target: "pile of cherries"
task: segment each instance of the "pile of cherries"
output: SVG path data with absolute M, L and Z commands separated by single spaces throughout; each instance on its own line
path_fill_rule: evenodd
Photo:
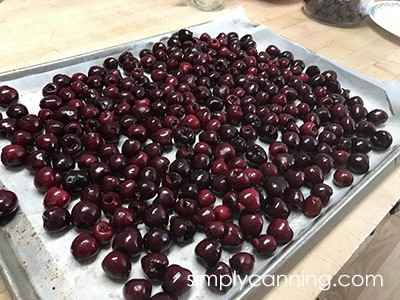
M 79 262 L 91 261 L 102 249 L 112 249 L 102 262 L 103 271 L 112 279 L 126 281 L 123 291 L 125 299 L 175 299 L 188 291 L 193 283 L 192 271 L 170 262 L 165 254 L 173 244 L 183 245 L 191 242 L 197 231 L 205 237 L 195 247 L 194 254 L 205 267 L 207 275 L 215 275 L 208 285 L 211 290 L 224 293 L 231 288 L 223 275 L 246 275 L 253 271 L 255 259 L 272 256 L 277 247 L 289 243 L 294 236 L 287 220 L 292 211 L 316 218 L 331 198 L 333 191 L 325 179 L 332 174 L 334 185 L 345 188 L 353 183 L 354 175 L 369 172 L 369 151 L 386 151 L 393 141 L 390 133 L 380 128 L 389 115 L 381 109 L 367 110 L 360 96 L 350 96 L 349 90 L 342 88 L 334 70 L 321 71 L 317 65 L 306 66 L 289 51 L 282 51 L 274 44 L 259 52 L 251 34 L 239 37 L 237 33 L 220 33 L 215 39 L 205 32 L 196 38 L 190 30 L 183 29 L 170 37 L 166 43 L 156 42 L 151 49 L 142 49 L 137 57 L 127 50 L 117 58 L 109 57 L 100 65 L 91 66 L 87 73 L 57 74 L 42 90 L 43 94 L 38 115 L 30 113 L 24 105 L 18 102 L 18 92 L 10 86 L 0 86 L 0 105 L 6 108 L 7 117 L 0 120 L 0 135 L 12 142 L 1 151 L 1 161 L 8 168 L 24 166 L 33 174 L 35 188 L 44 195 L 43 227 L 49 234 L 73 228 L 79 233 L 71 245 L 72 256 Z M 145 278 L 129 279 L 132 261 L 139 257 Z M 220 261 L 223 248 L 235 252 L 227 262 Z M 254 249 L 251 254 L 240 250 L 245 241 L 249 241 Z M 152 296 L 152 285 L 158 282 L 164 291 Z

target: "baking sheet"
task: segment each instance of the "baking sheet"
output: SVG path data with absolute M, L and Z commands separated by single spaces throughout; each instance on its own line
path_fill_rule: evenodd
M 101 268 L 101 262 L 110 249 L 103 249 L 93 263 L 81 265 L 75 261 L 69 251 L 69 247 L 77 232 L 73 229 L 65 233 L 50 236 L 42 229 L 42 195 L 37 192 L 33 185 L 33 177 L 25 170 L 8 170 L 1 165 L 0 170 L 0 180 L 8 188 L 16 192 L 20 199 L 20 209 L 14 219 L 4 221 L 0 234 L 0 261 L 4 267 L 3 272 L 11 285 L 17 299 L 122 299 L 122 284 L 108 279 Z M 368 109 L 381 108 L 389 112 L 390 118 L 384 128 L 394 133 L 400 128 L 400 121 L 396 102 L 390 101 L 381 83 L 338 65 L 280 36 L 263 26 L 255 24 L 248 20 L 243 9 L 239 8 L 230 14 L 215 21 L 190 28 L 197 36 L 204 31 L 215 37 L 221 31 L 227 32 L 236 31 L 241 36 L 251 33 L 257 42 L 258 49 L 264 49 L 271 43 L 282 49 L 292 51 L 296 58 L 304 59 L 306 65 L 315 64 L 323 70 L 333 69 L 337 71 L 342 87 L 349 88 L 352 96 L 359 95 L 363 98 Z M 357 197 L 360 192 L 385 170 L 394 166 L 394 161 L 399 153 L 399 137 L 393 134 L 394 143 L 387 152 L 370 154 L 371 171 L 364 176 L 356 176 L 354 185 L 350 188 L 336 189 L 331 201 L 318 218 L 310 219 L 298 213 L 292 212 L 289 222 L 295 233 L 293 241 L 284 247 L 279 247 L 273 257 L 266 259 L 257 258 L 254 273 L 259 275 L 274 274 L 311 238 L 317 235 L 320 228 L 334 218 L 336 214 Z M 152 43 L 160 40 L 164 41 L 171 35 L 167 33 L 155 37 L 31 68 L 0 74 L 0 83 L 11 85 L 20 91 L 20 102 L 26 105 L 31 113 L 37 113 L 41 94 L 41 89 L 57 73 L 71 74 L 77 72 L 86 72 L 92 64 L 101 64 L 105 57 L 116 56 L 126 50 L 130 50 L 136 55 L 141 48 L 151 47 Z M 193 270 L 195 284 L 187 295 L 181 299 L 200 299 L 217 296 L 223 299 L 244 298 L 251 294 L 250 286 L 235 286 L 225 295 L 211 293 L 204 285 L 203 275 L 206 269 L 196 261 L 193 250 L 198 241 L 204 238 L 203 234 L 197 232 L 194 242 L 185 246 L 174 245 L 168 252 L 169 262 L 179 264 Z M 131 278 L 143 278 L 140 263 L 135 262 L 132 269 Z M 233 253 L 224 250 L 222 260 L 226 261 Z M 245 243 L 241 250 L 251 252 L 251 245 Z M 0 147 L 6 146 L 7 141 L 0 140 Z M 161 290 L 160 286 L 154 286 L 153 293 Z M 5 257 L 3 250 L 14 255 Z M 332 173 L 326 180 L 331 181 Z M 32 288 L 24 293 L 27 286 Z M 19 268 L 17 272 L 13 272 L 14 268 Z M 174 157 L 171 152 L 168 157 Z

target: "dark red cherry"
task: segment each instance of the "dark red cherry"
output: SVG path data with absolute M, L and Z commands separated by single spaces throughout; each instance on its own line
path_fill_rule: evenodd
M 123 293 L 124 299 L 129 300 L 149 300 L 151 295 L 152 290 L 152 286 L 151 281 L 150 281 L 146 279 L 139 279 L 133 278 L 135 279 L 131 279 L 124 284 L 123 289 Z
M 254 213 L 258 211 L 260 209 L 261 205 L 261 199 L 259 194 L 257 190 L 253 188 L 249 188 L 242 190 L 239 194 L 238 198 L 238 202 L 243 206 L 246 212 Z
M 392 135 L 387 131 L 385 130 L 379 130 L 375 132 L 370 136 L 370 140 L 372 148 L 377 151 L 384 151 L 390 147 L 393 141 Z
M 289 225 L 288 221 L 286 219 L 278 218 L 270 222 L 267 229 L 267 234 L 272 235 L 275 239 L 278 245 L 282 245 L 287 243 L 291 241 L 293 237 L 293 232 Z
M 58 187 L 51 187 L 46 193 L 43 201 L 45 208 L 48 208 L 53 206 L 66 207 L 69 203 L 71 199 L 71 197 L 70 193 Z
M 141 253 L 143 245 L 143 241 L 142 236 L 139 230 L 135 227 L 129 227 L 116 234 L 112 242 L 112 249 L 121 251 L 127 255 L 132 259 L 136 258 Z
M 218 240 L 210 238 L 206 238 L 198 243 L 195 248 L 195 253 L 196 255 L 202 262 L 207 268 L 215 266 L 218 261 L 220 260 L 222 252 L 222 248 L 221 244 Z
M 354 178 L 353 173 L 346 169 L 339 169 L 337 170 L 336 170 L 333 176 L 333 181 L 336 186 L 341 187 L 346 187 L 351 186 L 354 180 Z
M 258 254 L 269 256 L 273 254 L 277 247 L 277 243 L 273 235 L 267 234 L 261 234 L 251 240 L 251 244 Z
M 246 238 L 252 238 L 257 236 L 261 233 L 263 226 L 264 222 L 262 217 L 260 214 L 250 213 L 242 213 L 239 217 L 239 225 L 244 234 Z
M 165 271 L 168 266 L 169 262 L 167 257 L 165 254 L 161 253 L 151 253 L 147 254 L 141 258 L 141 264 L 142 268 L 148 279 L 153 280 L 157 280 L 162 281 L 164 274 Z
M 71 217 L 69 211 L 63 207 L 55 206 L 53 206 L 48 208 L 43 212 L 42 216 L 43 224 L 43 228 L 48 232 L 59 232 L 64 230 L 68 228 L 71 222 Z
M 13 192 L 8 190 L 2 189 L 0 189 L 0 217 L 6 216 L 12 214 L 18 207 L 19 203 L 17 195 Z
M 24 165 L 29 153 L 28 152 L 26 148 L 22 146 L 14 144 L 10 144 L 2 148 L 1 157 L 1 161 L 6 167 L 10 167 L 10 168 Z
M 105 256 L 101 264 L 102 268 L 108 277 L 119 280 L 128 279 L 131 269 L 131 261 L 127 255 L 120 251 L 113 250 Z
M 81 263 L 95 257 L 98 253 L 100 249 L 100 245 L 98 241 L 93 237 L 93 235 L 87 232 L 82 232 L 84 233 L 79 234 L 73 241 L 71 245 L 71 252 L 73 256 L 77 261 Z
M 241 276 L 249 275 L 252 273 L 254 266 L 255 260 L 253 255 L 249 253 L 245 252 L 239 252 L 235 254 L 229 259 L 229 262 L 231 269 Z
M 86 230 L 91 228 L 97 222 L 98 222 L 101 216 L 101 210 L 99 206 L 91 202 L 87 201 L 81 201 L 76 203 L 71 212 L 72 223 L 75 228 L 81 230 Z
M 191 241 L 196 232 L 196 224 L 190 219 L 177 216 L 176 217 L 172 217 L 170 221 L 170 230 L 174 240 L 180 243 L 183 243 Z
M 114 236 L 114 231 L 110 224 L 106 221 L 100 221 L 96 223 L 95 223 L 92 228 L 92 233 L 94 237 L 98 240 L 101 245 L 105 245 L 109 244 Z
M 35 174 L 34 180 L 34 184 L 38 191 L 43 192 L 43 193 L 50 189 L 51 187 L 55 186 L 59 187 L 61 185 L 62 181 L 62 175 L 58 172 L 57 172 L 52 168 L 48 166 L 46 166 L 42 168 Z
M 309 195 L 311 196 L 306 197 L 303 203 L 303 205 L 302 209 L 304 214 L 308 217 L 314 218 L 315 217 L 319 215 L 321 211 L 323 205 L 320 198 L 314 195 Z
M 266 207 L 265 208 L 265 214 L 270 218 L 274 219 L 278 218 L 287 219 L 289 216 L 291 212 L 290 208 L 288 206 L 285 201 L 284 202 L 281 198 L 275 197 L 274 197 L 270 199 Z
M 1 86 L 0 87 L 0 106 L 6 108 L 13 103 L 16 103 L 19 99 L 19 95 L 18 91 L 15 88 L 5 85 Z
M 149 251 L 152 252 L 163 252 L 169 249 L 172 245 L 173 241 L 172 239 L 173 239 L 172 235 L 170 231 L 164 228 L 160 227 L 156 228 L 150 228 L 146 233 L 143 238 L 145 248 Z
M 226 264 L 223 262 L 218 262 L 215 267 L 211 268 L 206 271 L 206 274 L 208 279 L 206 283 L 208 288 L 209 288 L 213 291 L 221 293 L 226 293 L 232 286 L 232 271 L 230 267 Z
M 188 292 L 193 284 L 193 277 L 192 272 L 178 265 L 174 264 L 169 266 L 168 266 L 164 273 L 162 287 L 165 292 L 169 292 L 178 297 L 183 295 Z
M 237 225 L 229 222 L 225 224 L 225 231 L 224 235 L 221 239 L 221 243 L 223 247 L 228 248 L 235 248 L 241 246 L 244 241 L 244 234 L 241 228 Z

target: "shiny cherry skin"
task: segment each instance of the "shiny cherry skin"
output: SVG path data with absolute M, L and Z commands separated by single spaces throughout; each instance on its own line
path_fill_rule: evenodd
M 117 207 L 114 212 L 110 218 L 109 222 L 115 232 L 120 232 L 124 229 L 128 227 L 134 226 L 137 222 L 136 213 L 128 208 L 124 207 L 120 206 L 122 207 Z
M 13 191 L 2 189 L 0 189 L 0 217 L 10 215 L 15 211 L 16 211 L 19 205 L 19 201 L 17 196 Z
M 22 146 L 18 145 L 11 144 L 4 147 L 3 148 L 1 154 L 1 161 L 5 166 L 9 168 L 16 167 L 24 165 L 26 160 L 28 156 L 28 152 L 26 148 Z
M 293 236 L 293 232 L 289 225 L 288 221 L 286 219 L 278 218 L 270 222 L 267 229 L 267 234 L 272 235 L 275 239 L 278 245 L 281 245 L 286 244 L 292 240 Z
M 232 287 L 232 271 L 231 269 L 226 263 L 222 262 L 218 262 L 214 267 L 210 268 L 206 271 L 206 275 L 210 278 L 207 282 L 207 287 L 214 292 L 225 293 Z
M 164 274 L 165 271 L 169 264 L 169 263 L 168 259 L 166 255 L 162 253 L 151 253 L 147 254 L 141 258 L 141 264 L 143 271 L 148 279 L 162 281 Z
M 274 198 L 270 199 L 265 209 L 265 214 L 270 218 L 274 219 L 279 218 L 286 219 L 290 216 L 291 211 L 289 207 L 286 202 L 282 199 L 277 197 L 272 197 Z
M 106 221 L 100 221 L 96 223 L 95 223 L 92 228 L 92 235 L 98 240 L 101 245 L 105 245 L 109 244 L 114 236 L 114 231 L 111 225 Z
M 87 201 L 81 201 L 76 203 L 73 208 L 71 212 L 72 223 L 75 228 L 79 230 L 84 230 L 92 228 L 95 223 L 98 222 L 101 216 L 101 210 L 99 206 L 91 202 Z
M 306 197 L 304 201 L 302 209 L 305 216 L 312 218 L 317 217 L 320 213 L 322 209 L 323 204 L 320 198 L 314 195 L 309 195 L 311 196 Z
M 249 253 L 245 252 L 238 252 L 233 255 L 229 260 L 229 264 L 232 270 L 234 271 L 240 276 L 250 275 L 252 272 L 254 267 L 255 259 L 253 255 Z
M 93 237 L 93 235 L 87 232 L 82 232 L 84 233 L 79 234 L 73 241 L 71 245 L 71 252 L 73 256 L 78 262 L 82 263 L 97 256 L 98 253 L 100 249 L 100 245 L 98 241 Z
M 136 257 L 141 253 L 143 246 L 143 239 L 141 234 L 139 230 L 135 227 L 128 227 L 123 230 L 115 235 L 112 241 L 112 246 L 113 250 L 117 250 L 121 251 L 130 257 L 130 259 L 134 259 Z
M 42 215 L 43 227 L 47 232 L 59 232 L 63 231 L 68 228 L 71 222 L 71 216 L 69 212 L 66 208 L 57 206 L 51 206 L 44 211 Z
M 168 230 L 164 228 L 160 227 L 156 228 L 150 228 L 146 233 L 143 238 L 144 245 L 145 249 L 151 252 L 163 252 L 167 250 L 171 247 L 173 242 L 173 238 L 171 232 Z
M 47 208 L 54 206 L 66 207 L 69 203 L 71 199 L 71 194 L 66 191 L 58 187 L 51 187 L 46 193 L 44 197 L 43 204 L 44 202 L 44 207 Z
M 238 247 L 242 245 L 244 241 L 244 234 L 241 228 L 237 225 L 233 223 L 229 222 L 225 224 L 225 231 L 224 235 L 221 239 L 221 242 L 222 246 L 229 249 Z
M 238 202 L 242 205 L 243 205 L 245 211 L 247 212 L 254 213 L 258 211 L 260 209 L 261 205 L 261 199 L 259 194 L 257 190 L 253 188 L 249 188 L 242 190 L 239 194 L 238 198 Z
M 220 260 L 222 252 L 222 248 L 221 244 L 218 240 L 210 238 L 206 238 L 198 243 L 195 248 L 195 253 L 196 255 L 203 264 L 208 268 L 215 266 L 218 261 Z
M 19 99 L 19 95 L 18 91 L 14 88 L 6 85 L 2 85 L 1 87 L 0 85 L 0 106 L 6 108 L 12 104 L 12 103 L 16 103 Z
M 196 232 L 196 224 L 190 219 L 182 217 L 176 216 L 175 216 L 170 219 L 170 230 L 174 240 L 175 241 L 179 243 L 183 243 L 190 242 L 195 234 Z
M 163 280 L 162 289 L 166 292 L 168 292 L 178 297 L 182 296 L 189 291 L 192 285 L 193 281 L 193 276 L 192 272 L 178 265 L 174 264 L 168 266 L 164 273 Z
M 339 169 L 335 171 L 333 177 L 333 182 L 336 186 L 341 187 L 347 187 L 351 186 L 354 180 L 354 176 L 351 171 L 350 171 L 346 169 Z
M 275 238 L 272 235 L 268 234 L 262 234 L 250 240 L 253 247 L 258 254 L 268 256 L 272 255 L 275 251 L 277 247 L 277 243 Z
M 133 278 L 126 282 L 123 287 L 123 295 L 125 300 L 149 300 L 151 295 L 152 289 L 152 285 L 150 280 L 144 279 L 139 279 Z
M 263 226 L 264 222 L 262 217 L 260 214 L 256 213 L 247 213 L 243 212 L 239 217 L 239 225 L 244 234 L 246 238 L 252 238 L 257 236 L 261 233 Z
M 49 190 L 52 186 L 60 187 L 62 182 L 62 175 L 51 167 L 49 166 L 45 166 L 38 170 L 34 178 L 34 184 L 38 191 L 44 193 Z
M 107 276 L 113 279 L 120 280 L 124 280 L 128 278 L 131 271 L 131 261 L 127 255 L 120 251 L 113 250 L 106 255 L 103 260 L 101 264 L 103 270 Z

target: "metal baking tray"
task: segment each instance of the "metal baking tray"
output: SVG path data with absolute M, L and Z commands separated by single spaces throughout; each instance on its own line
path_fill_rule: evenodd
M 70 245 L 77 232 L 73 229 L 67 232 L 54 235 L 47 234 L 42 227 L 42 195 L 35 190 L 32 176 L 25 170 L 9 170 L 0 165 L 0 181 L 6 187 L 16 192 L 20 200 L 20 208 L 14 217 L 1 220 L 0 237 L 0 262 L 3 277 L 7 282 L 10 292 L 15 299 L 31 300 L 36 299 L 122 299 L 122 283 L 112 281 L 106 277 L 100 266 L 104 256 L 108 253 L 108 249 L 101 250 L 97 258 L 90 264 L 79 264 L 72 257 L 69 250 Z M 351 95 L 362 96 L 368 109 L 383 108 L 391 115 L 384 128 L 394 133 L 399 128 L 400 122 L 397 105 L 389 99 L 381 83 L 326 59 L 283 37 L 263 26 L 253 23 L 247 19 L 243 10 L 240 8 L 227 16 L 209 23 L 203 24 L 189 28 L 197 35 L 205 31 L 214 36 L 221 32 L 237 31 L 239 35 L 252 34 L 257 42 L 259 50 L 270 44 L 274 44 L 283 49 L 292 51 L 296 57 L 304 60 L 307 65 L 316 64 L 323 70 L 333 69 L 337 71 L 342 86 L 351 90 Z M 363 176 L 356 176 L 354 185 L 350 188 L 336 189 L 328 206 L 324 208 L 320 216 L 314 219 L 307 218 L 298 213 L 292 213 L 288 220 L 295 233 L 293 241 L 286 245 L 278 248 L 274 256 L 270 258 L 257 258 L 254 273 L 259 276 L 259 281 L 264 276 L 278 273 L 281 268 L 294 257 L 311 238 L 317 237 L 322 228 L 337 217 L 339 212 L 343 212 L 350 203 L 361 201 L 365 191 L 369 190 L 395 167 L 395 160 L 399 154 L 399 137 L 394 135 L 394 142 L 390 149 L 382 153 L 374 153 L 370 155 L 371 170 Z M 150 47 L 155 41 L 166 41 L 171 32 L 160 35 L 137 41 L 62 60 L 0 74 L 0 84 L 8 84 L 20 90 L 20 102 L 26 105 L 31 113 L 36 113 L 41 96 L 41 89 L 57 73 L 71 74 L 77 72 L 86 72 L 91 65 L 101 64 L 105 57 L 116 56 L 128 49 L 136 55 L 140 49 Z M 169 251 L 168 255 L 170 262 L 179 264 L 191 269 L 194 275 L 195 283 L 190 292 L 182 299 L 201 299 L 218 296 L 222 299 L 247 299 L 255 289 L 247 283 L 242 286 L 236 285 L 225 295 L 215 294 L 206 289 L 202 277 L 206 270 L 196 260 L 193 250 L 198 241 L 204 238 L 203 234 L 197 232 L 193 243 L 183 247 L 174 245 Z M 140 263 L 134 262 L 130 278 L 145 276 L 140 269 Z M 222 260 L 226 262 L 232 253 L 224 250 Z M 246 242 L 241 251 L 251 251 L 251 245 Z M 0 147 L 6 146 L 7 141 L 0 140 Z M 154 293 L 161 290 L 160 286 L 154 286 Z M 332 173 L 326 180 L 331 181 Z M 174 153 L 168 155 L 173 158 Z

